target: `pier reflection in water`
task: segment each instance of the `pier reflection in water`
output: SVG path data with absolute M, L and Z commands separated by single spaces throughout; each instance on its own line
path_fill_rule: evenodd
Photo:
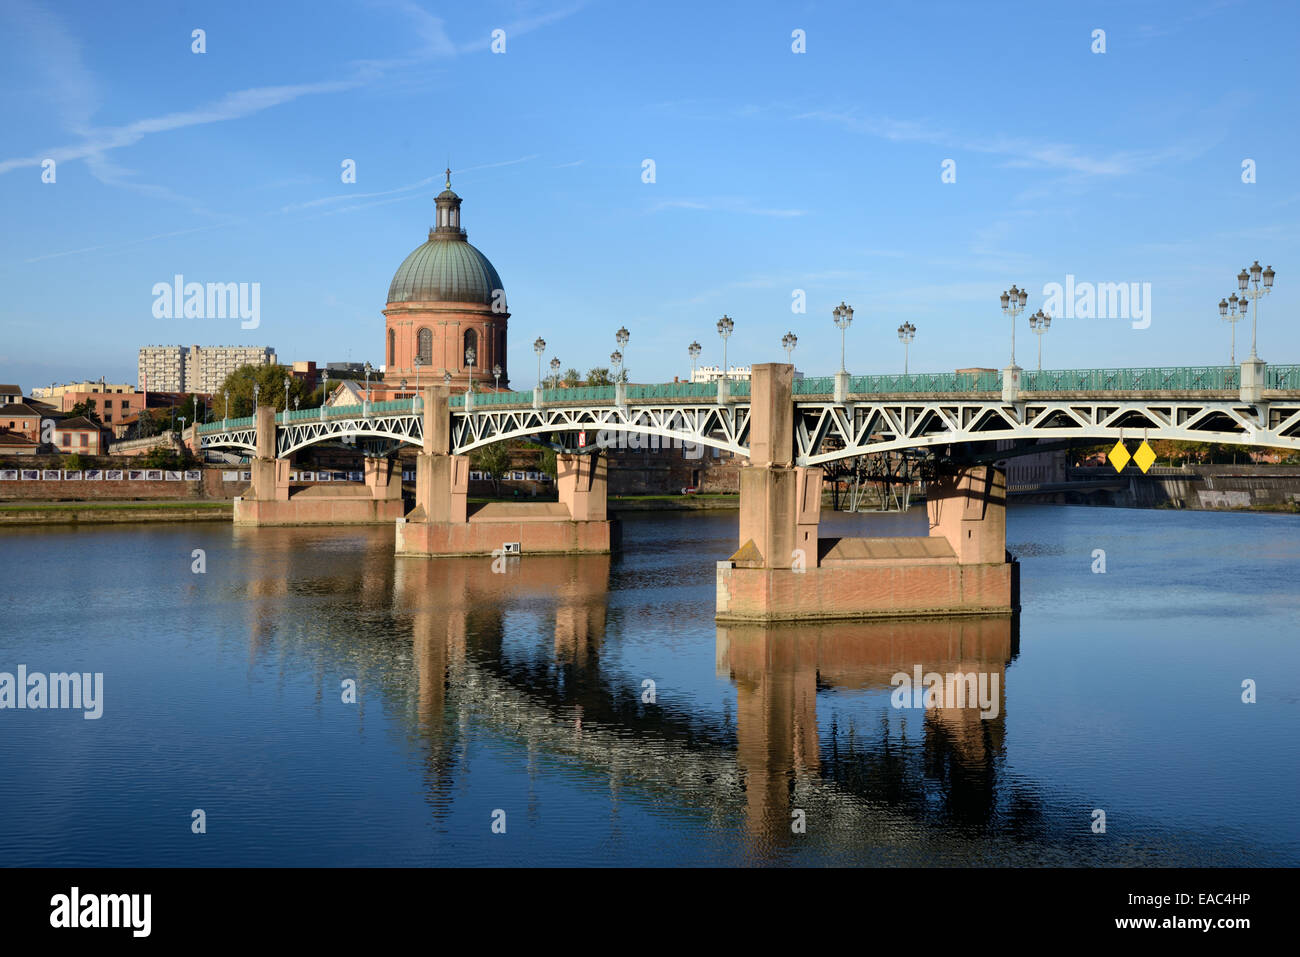
M 724 625 L 717 628 L 718 668 L 736 684 L 737 756 L 745 785 L 747 829 L 772 841 L 794 834 L 792 819 L 802 789 L 823 778 L 867 799 L 966 825 L 990 826 L 996 817 L 996 773 L 1003 754 L 1005 733 L 1005 669 L 1017 651 L 1017 622 L 1010 617 L 776 625 Z M 909 690 L 917 670 L 923 675 L 976 675 L 993 700 L 964 695 L 961 702 L 941 696 L 932 708 Z M 818 692 L 829 698 L 858 691 L 875 705 L 873 716 L 844 728 L 835 720 L 823 745 L 817 713 Z M 920 748 L 907 736 L 919 726 Z

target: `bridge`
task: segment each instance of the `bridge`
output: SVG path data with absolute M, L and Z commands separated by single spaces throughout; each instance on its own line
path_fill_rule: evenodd
M 1300 365 L 1267 366 L 1262 386 L 1243 388 L 1237 366 L 1025 371 L 1017 389 L 1006 389 L 1001 372 L 821 377 L 792 382 L 797 466 L 814 466 L 866 454 L 999 440 L 1120 440 L 1133 437 L 1300 449 Z M 591 433 L 587 453 L 598 450 L 593 437 L 599 433 L 638 433 L 676 444 L 713 447 L 749 457 L 750 382 L 723 380 L 716 384 L 678 383 L 459 394 L 450 397 L 452 454 L 464 455 L 498 441 Z M 422 398 L 415 394 L 409 399 L 275 414 L 275 454 L 278 459 L 322 442 L 360 441 L 377 454 L 423 444 Z M 197 444 L 204 449 L 235 449 L 256 454 L 256 424 L 253 416 L 214 422 L 197 427 Z M 582 452 L 573 441 L 565 450 Z
M 683 383 L 451 395 L 446 385 L 427 386 L 411 399 L 277 414 L 265 405 L 251 418 L 203 425 L 190 437 L 204 448 L 236 448 L 253 452 L 251 493 L 234 503 L 237 524 L 395 521 L 397 554 L 424 557 L 609 551 L 617 543 L 617 527 L 607 516 L 607 457 L 598 454 L 612 433 L 641 433 L 668 442 L 722 448 L 748 460 L 740 471 L 739 550 L 718 565 L 717 617 L 720 621 L 761 622 L 929 615 L 1007 614 L 1018 608 L 1018 566 L 1005 550 L 1006 474 L 993 463 L 1008 454 L 997 441 L 1168 439 L 1300 450 L 1300 366 L 1267 366 L 1254 358 L 1236 367 L 964 373 L 795 380 L 789 364 L 755 364 L 751 382 Z M 941 447 L 951 450 L 926 492 L 931 534 L 921 538 L 820 538 L 818 532 L 824 463 L 868 454 Z M 558 503 L 492 503 L 471 511 L 467 505 L 469 452 L 514 437 L 556 444 Z M 342 439 L 366 449 L 366 491 L 306 489 L 291 495 L 288 455 L 312 445 Z M 399 475 L 391 474 L 391 454 L 404 445 L 418 446 L 415 509 L 403 515 Z M 994 450 L 970 456 L 980 444 Z

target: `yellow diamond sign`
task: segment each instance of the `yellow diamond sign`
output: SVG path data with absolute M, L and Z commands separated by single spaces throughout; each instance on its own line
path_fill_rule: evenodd
M 1133 461 L 1136 463 L 1143 473 L 1146 473 L 1156 459 L 1156 455 L 1147 442 L 1144 440 L 1140 447 L 1133 456 Z
M 1117 472 L 1120 472 L 1129 463 L 1131 457 L 1122 441 L 1116 443 L 1115 447 L 1111 450 L 1107 457 Z

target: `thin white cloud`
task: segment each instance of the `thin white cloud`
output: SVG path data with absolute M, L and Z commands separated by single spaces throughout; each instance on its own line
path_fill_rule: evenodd
M 779 217 L 797 217 L 806 215 L 806 211 L 801 209 L 773 208 L 758 206 L 744 199 L 725 197 L 716 197 L 703 200 L 677 199 L 660 201 L 650 208 L 650 212 L 658 212 L 669 209 L 683 209 L 705 211 L 728 212 L 755 215 Z

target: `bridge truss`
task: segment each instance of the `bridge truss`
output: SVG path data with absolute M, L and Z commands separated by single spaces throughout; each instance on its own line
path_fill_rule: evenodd
M 797 464 L 813 466 L 869 454 L 998 440 L 1113 440 L 1137 438 L 1264 446 L 1300 451 L 1300 395 L 1251 404 L 1227 396 L 1200 398 L 1150 398 L 1094 395 L 1007 403 L 999 399 L 877 398 L 840 404 L 825 400 L 799 400 L 794 411 Z M 603 445 L 600 434 L 633 433 L 659 437 L 662 445 L 709 446 L 747 457 L 750 408 L 746 400 L 719 404 L 715 402 L 599 403 L 542 407 L 497 406 L 451 411 L 452 452 L 460 455 L 509 438 L 525 439 L 552 433 L 589 433 L 584 447 L 592 450 Z M 276 422 L 276 454 L 281 457 L 308 446 L 334 440 L 383 439 L 395 445 L 421 445 L 423 440 L 422 414 L 407 410 Z M 244 426 L 201 433 L 202 448 L 235 448 L 255 452 L 255 427 Z

